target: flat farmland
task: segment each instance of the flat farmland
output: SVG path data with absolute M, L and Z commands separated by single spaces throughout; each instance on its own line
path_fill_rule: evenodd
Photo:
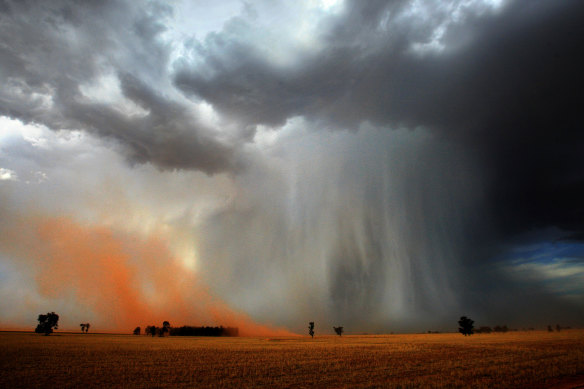
M 0 388 L 93 387 L 172 387 L 267 387 L 394 387 L 401 388 L 456 387 L 495 388 L 499 387 L 522 388 L 569 388 L 584 385 L 584 330 L 566 330 L 552 333 L 535 331 L 494 334 L 476 334 L 467 338 L 457 334 L 330 336 L 271 338 L 261 337 L 217 338 L 195 337 L 176 337 L 156 338 L 129 335 L 56 333 L 48 337 L 32 333 L 0 332 Z

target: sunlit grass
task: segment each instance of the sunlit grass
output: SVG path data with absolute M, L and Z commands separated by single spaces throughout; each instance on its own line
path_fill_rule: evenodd
M 470 337 L 452 334 L 365 336 L 325 336 L 289 338 L 224 338 L 178 337 L 154 338 L 144 336 L 87 334 L 55 334 L 47 337 L 30 333 L 0 333 L 0 387 L 301 387 L 530 387 L 545 386 L 565 377 L 584 373 L 584 330 L 568 330 L 557 333 L 537 332 L 515 332 L 503 334 L 477 334 Z

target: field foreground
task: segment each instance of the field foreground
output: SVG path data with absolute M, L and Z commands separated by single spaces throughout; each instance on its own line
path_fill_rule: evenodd
M 535 332 L 516 332 L 500 334 L 477 334 L 467 338 L 457 334 L 363 336 L 327 336 L 287 338 L 219 338 L 185 337 L 152 338 L 144 336 L 89 334 L 54 334 L 48 337 L 32 333 L 0 333 L 0 388 L 67 387 L 332 387 L 451 387 L 574 388 L 584 384 L 584 330 L 566 330 L 558 333 Z

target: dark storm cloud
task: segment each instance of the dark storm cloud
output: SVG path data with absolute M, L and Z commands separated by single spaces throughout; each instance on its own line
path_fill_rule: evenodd
M 581 1 L 511 1 L 496 12 L 481 4 L 467 5 L 452 1 L 450 9 L 439 3 L 425 4 L 417 10 L 412 9 L 412 2 L 388 1 L 363 2 L 349 1 L 342 17 L 322 20 L 321 33 L 325 48 L 300 59 L 297 67 L 279 68 L 241 37 L 252 26 L 236 18 L 220 33 L 210 35 L 193 49 L 205 59 L 199 67 L 179 66 L 174 83 L 186 93 L 202 97 L 222 112 L 232 115 L 247 124 L 281 125 L 290 117 L 298 115 L 333 123 L 339 128 L 357 128 L 359 122 L 368 121 L 381 125 L 414 127 L 423 126 L 475 150 L 483 166 L 496 223 L 501 234 L 554 225 L 569 230 L 584 230 L 584 208 L 581 201 L 584 194 L 584 134 L 582 130 L 581 107 L 583 101 L 582 48 L 584 5 Z M 442 25 L 444 31 L 438 43 L 444 47 L 432 51 L 432 38 Z M 430 48 L 425 52 L 419 46 L 425 44 Z
M 220 31 L 194 37 L 182 31 L 172 36 L 172 8 L 153 2 L 0 2 L 0 114 L 58 129 L 81 130 L 120 146 L 126 159 L 135 163 L 150 163 L 162 169 L 197 169 L 209 174 L 228 171 L 237 174 L 208 177 L 210 203 L 197 201 L 200 185 L 185 185 L 185 208 L 202 209 L 200 219 L 187 213 L 157 220 L 185 220 L 189 242 L 196 240 L 197 272 L 210 281 L 214 292 L 255 317 L 303 331 L 305 319 L 345 326 L 353 331 L 385 331 L 397 329 L 452 329 L 454 317 L 464 313 L 485 324 L 506 319 L 543 324 L 551 317 L 577 321 L 582 301 L 567 302 L 531 276 L 538 270 L 557 280 L 547 266 L 517 267 L 505 256 L 516 241 L 514 237 L 535 229 L 549 239 L 546 227 L 556 226 L 553 238 L 578 240 L 583 236 L 584 142 L 579 109 L 582 102 L 582 47 L 584 4 L 578 0 L 504 1 L 499 9 L 486 1 L 346 1 L 329 12 L 312 3 L 293 2 L 307 19 L 308 28 L 285 12 L 295 8 L 284 2 L 249 2 L 240 16 L 229 19 Z M 171 176 L 166 172 L 149 173 L 144 192 L 156 192 Z M 24 136 L 19 144 L 7 144 L 14 153 L 32 160 L 38 152 Z M 0 166 L 26 177 L 16 162 Z M 140 170 L 125 166 L 131 176 Z M 320 132 L 318 128 L 349 130 Z M 239 169 L 244 154 L 246 169 Z
M 297 58 L 282 65 L 277 55 L 249 38 L 257 26 L 245 17 L 232 19 L 223 30 L 191 45 L 193 64 L 184 59 L 175 63 L 174 84 L 187 95 L 207 100 L 217 110 L 251 127 L 259 124 L 279 126 L 300 115 L 313 126 L 360 130 L 343 152 L 330 145 L 320 152 L 344 155 L 326 168 L 315 162 L 303 176 L 303 180 L 293 186 L 295 194 L 307 190 L 298 206 L 304 213 L 299 217 L 305 237 L 297 239 L 284 214 L 280 223 L 273 218 L 281 212 L 260 208 L 244 217 L 229 208 L 213 224 L 222 234 L 243 221 L 255 220 L 243 233 L 231 232 L 233 249 L 226 246 L 208 253 L 215 263 L 207 269 L 241 263 L 236 277 L 225 277 L 228 291 L 236 278 L 242 285 L 262 285 L 276 301 L 279 295 L 260 279 L 277 257 L 280 269 L 287 266 L 286 260 L 302 255 L 317 261 L 314 267 L 324 267 L 325 290 L 306 285 L 300 302 L 325 292 L 326 303 L 301 306 L 305 316 L 334 319 L 353 327 L 373 329 L 397 318 L 440 325 L 462 309 L 482 322 L 510 320 L 525 325 L 553 316 L 577 321 L 577 308 L 532 280 L 516 280 L 492 262 L 517 235 L 555 225 L 573 239 L 584 227 L 582 214 L 584 137 L 579 110 L 582 100 L 582 47 L 584 4 L 577 1 L 506 2 L 495 11 L 485 3 L 450 2 L 346 1 L 343 14 L 321 18 L 317 38 L 323 45 L 297 52 Z M 416 129 L 414 139 L 420 136 L 420 127 L 432 134 L 427 144 L 403 143 L 403 150 L 384 151 L 400 138 L 379 139 L 376 145 L 363 150 L 359 144 L 375 137 L 363 134 L 363 121 L 380 127 Z M 407 164 L 402 174 L 394 168 L 376 173 L 373 184 L 362 181 L 375 167 L 352 172 L 350 167 L 370 157 L 380 165 Z M 362 192 L 345 200 L 335 192 L 351 193 L 352 187 L 379 194 L 369 198 Z M 401 161 L 389 163 L 383 159 L 386 152 Z M 284 244 L 272 253 L 272 239 Z M 327 200 L 314 207 L 319 196 Z M 309 174 L 319 177 L 311 183 Z M 427 321 L 431 311 L 435 322 Z M 284 250 L 292 239 L 290 252 Z M 246 305 L 243 296 L 236 302 Z
M 42 123 L 52 129 L 78 129 L 115 140 L 123 146 L 129 159 L 134 162 L 149 163 L 168 169 L 196 169 L 209 173 L 234 170 L 235 166 L 232 147 L 220 141 L 181 103 L 160 92 L 164 86 L 170 49 L 161 41 L 160 36 L 166 29 L 163 22 L 173 11 L 166 6 L 154 3 L 132 5 L 117 1 L 76 3 L 63 1 L 59 2 L 3 2 L 0 29 L 0 58 L 2 90 L 0 94 L 0 114 L 28 122 Z M 82 88 L 96 82 L 106 76 L 118 83 L 122 96 L 142 109 L 141 115 L 122 112 L 115 102 L 101 102 L 83 95 Z
M 421 112 L 434 111 L 427 106 L 436 104 L 435 98 L 445 93 L 448 81 L 441 80 L 442 72 L 452 71 L 442 56 L 421 58 L 411 52 L 412 44 L 429 42 L 435 29 L 450 18 L 438 4 L 427 11 L 431 20 L 423 20 L 416 10 L 407 8 L 413 3 L 405 1 L 348 2 L 344 12 L 339 18 L 327 17 L 320 22 L 318 35 L 323 47 L 316 52 L 299 53 L 298 65 L 291 67 L 282 67 L 253 42 L 247 38 L 255 26 L 244 18 L 235 18 L 227 24 L 222 32 L 208 35 L 203 43 L 196 43 L 190 48 L 205 60 L 196 66 L 183 62 L 178 63 L 175 84 L 185 92 L 203 97 L 223 111 L 252 124 L 282 125 L 289 117 L 297 115 L 332 121 L 339 126 L 354 129 L 363 120 L 381 123 L 419 125 L 428 122 L 436 124 L 434 118 L 418 118 Z
M 126 97 L 148 112 L 144 117 L 129 117 L 120 113 L 107 104 L 89 104 L 72 101 L 63 112 L 76 128 L 75 124 L 91 132 L 117 140 L 126 147 L 129 159 L 141 163 L 152 163 L 162 168 L 173 169 L 197 169 L 210 173 L 235 170 L 236 166 L 232 150 L 209 136 L 202 125 L 197 123 L 197 119 L 182 105 L 164 98 L 131 74 L 120 75 L 121 90 Z

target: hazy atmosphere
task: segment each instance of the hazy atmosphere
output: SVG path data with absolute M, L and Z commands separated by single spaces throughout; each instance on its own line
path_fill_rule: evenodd
M 305 334 L 308 321 L 315 321 L 317 333 L 332 333 L 332 325 L 342 325 L 347 333 L 442 330 L 455 332 L 460 315 L 470 315 L 478 325 L 506 324 L 511 327 L 584 326 L 584 158 L 583 97 L 584 2 L 577 0 L 540 0 L 362 1 L 358 0 L 248 1 L 0 1 L 0 328 L 34 328 L 38 313 L 58 311 L 60 328 L 78 330 L 80 322 L 91 322 L 92 330 L 131 331 L 135 326 L 159 323 L 238 326 L 243 334 Z

